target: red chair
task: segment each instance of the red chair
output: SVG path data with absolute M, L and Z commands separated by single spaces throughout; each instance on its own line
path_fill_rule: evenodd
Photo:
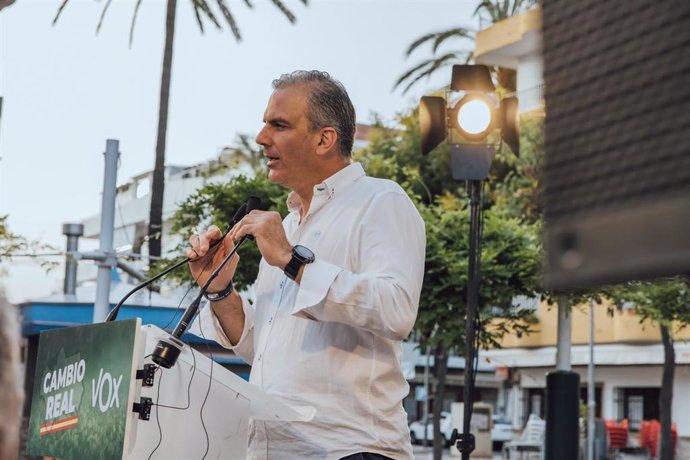
M 660 424 L 658 420 L 651 420 L 649 421 L 642 421 L 640 429 L 640 445 L 648 448 L 653 458 L 657 457 L 658 442 L 660 434 Z M 677 444 L 677 428 L 675 422 L 672 425 L 672 434 L 673 450 L 675 451 Z
M 607 420 L 605 424 L 608 437 L 608 449 L 618 449 L 627 447 L 629 431 L 627 420 L 623 420 L 620 424 L 612 420 Z

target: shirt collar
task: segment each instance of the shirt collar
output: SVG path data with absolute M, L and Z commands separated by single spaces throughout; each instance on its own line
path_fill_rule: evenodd
M 344 189 L 350 184 L 365 175 L 365 171 L 359 162 L 354 162 L 345 167 L 326 179 L 321 183 L 316 185 L 313 190 L 314 194 L 314 198 L 326 195 L 329 199 L 333 197 L 335 193 Z M 287 205 L 290 212 L 297 212 L 300 210 L 301 202 L 295 192 L 291 191 L 288 196 L 287 201 Z

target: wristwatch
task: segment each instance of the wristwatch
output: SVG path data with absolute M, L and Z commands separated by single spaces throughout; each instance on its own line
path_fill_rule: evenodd
M 301 245 L 295 245 L 292 250 L 292 257 L 284 269 L 285 274 L 289 279 L 295 280 L 299 272 L 299 269 L 304 265 L 314 262 L 315 256 L 311 250 Z
M 227 297 L 232 293 L 234 289 L 234 285 L 232 280 L 231 280 L 226 288 L 219 292 L 206 292 L 203 294 L 206 299 L 212 302 L 221 300 Z

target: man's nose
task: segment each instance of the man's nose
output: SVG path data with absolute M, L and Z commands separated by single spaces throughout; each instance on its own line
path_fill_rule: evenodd
M 264 124 L 264 127 L 260 130 L 255 139 L 256 143 L 262 146 L 266 146 L 268 143 L 268 137 L 266 134 L 266 127 Z

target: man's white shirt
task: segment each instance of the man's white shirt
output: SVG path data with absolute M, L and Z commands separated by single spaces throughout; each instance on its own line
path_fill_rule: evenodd
M 244 299 L 245 326 L 238 344 L 232 347 L 210 307 L 203 308 L 198 321 L 206 336 L 231 349 L 252 366 L 250 381 L 263 391 L 294 405 L 315 406 L 316 414 L 311 422 L 254 422 L 250 425 L 248 457 L 258 459 L 336 459 L 358 452 L 374 452 L 398 459 L 412 459 L 406 413 L 400 403 L 410 390 L 401 370 L 402 341 L 410 332 L 415 322 L 423 277 L 425 250 L 425 226 L 411 200 L 401 188 L 392 181 L 367 177 L 361 165 L 353 163 L 316 186 L 309 210 L 302 222 L 293 196 L 287 198 L 291 213 L 282 222 L 291 245 L 301 244 L 315 252 L 316 261 L 305 266 L 300 285 L 289 279 L 280 268 L 270 266 L 262 260 L 255 285 L 256 301 L 253 306 Z

